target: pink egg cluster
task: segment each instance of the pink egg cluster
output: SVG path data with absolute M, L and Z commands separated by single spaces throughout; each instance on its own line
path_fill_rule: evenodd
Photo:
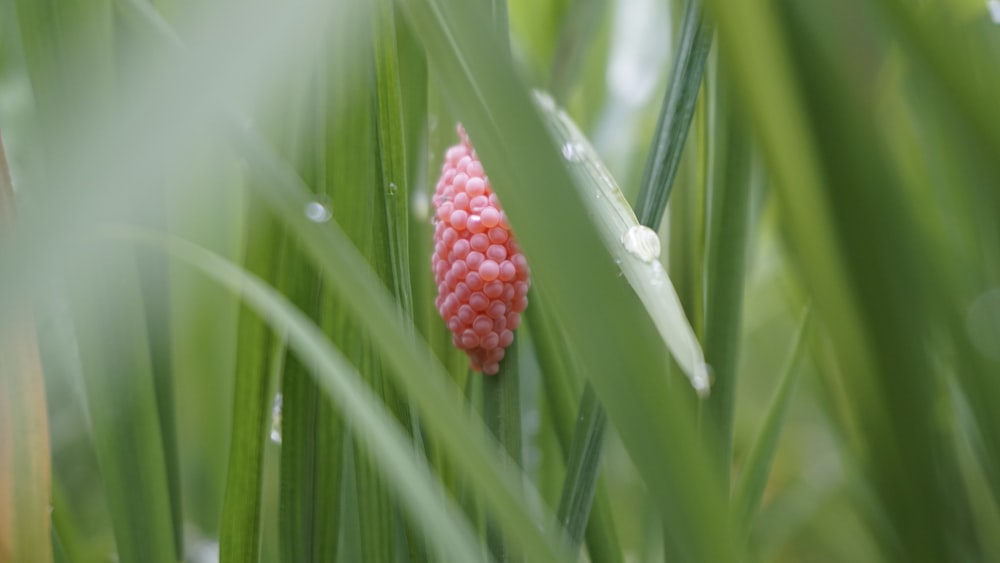
M 506 217 L 464 129 L 459 125 L 457 129 L 462 142 L 448 149 L 433 201 L 436 210 L 435 247 L 432 262 L 438 293 L 435 305 L 453 335 L 453 344 L 467 352 L 473 369 L 491 375 L 497 373 L 506 348 L 513 342 L 513 332 L 521 322 L 520 313 L 526 309 L 529 284 L 529 268 L 525 257 L 515 240 Z

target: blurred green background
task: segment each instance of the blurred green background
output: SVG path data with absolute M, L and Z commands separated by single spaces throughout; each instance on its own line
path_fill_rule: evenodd
M 994 1 L 636 0 L 292 0 L 284 3 L 168 0 L 0 0 L 0 128 L 11 180 L 0 201 L 0 562 L 585 560 L 594 561 L 1000 561 L 1000 222 L 1000 5 Z M 470 371 L 432 305 L 430 194 L 458 121 L 466 126 L 533 268 L 533 291 L 515 353 L 495 380 Z M 618 221 L 658 229 L 665 286 L 619 245 Z M 714 381 L 711 396 L 699 399 L 684 377 L 702 358 Z

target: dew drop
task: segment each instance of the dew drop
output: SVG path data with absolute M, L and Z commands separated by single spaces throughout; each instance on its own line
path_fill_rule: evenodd
M 281 426 L 282 408 L 282 395 L 279 391 L 275 396 L 273 401 L 270 432 L 270 439 L 272 442 L 280 445 L 282 442 Z
M 648 263 L 656 261 L 659 257 L 660 253 L 660 242 L 657 233 L 648 227 L 641 225 L 637 225 L 628 229 L 622 236 L 621 241 L 626 250 L 631 254 Z
M 316 200 L 306 204 L 304 212 L 307 218 L 312 221 L 318 223 L 324 223 L 330 220 L 332 216 L 329 206 L 322 201 Z
M 562 155 L 567 161 L 574 162 L 580 162 L 584 157 L 585 148 L 580 143 L 574 142 L 566 142 L 562 148 Z
M 696 366 L 695 372 L 690 377 L 691 384 L 700 398 L 707 398 L 710 394 L 712 379 L 712 375 L 711 366 L 704 362 L 702 362 Z
M 393 197 L 397 194 L 398 190 L 398 186 L 393 182 L 390 182 L 388 185 L 388 189 L 387 189 L 389 197 Z

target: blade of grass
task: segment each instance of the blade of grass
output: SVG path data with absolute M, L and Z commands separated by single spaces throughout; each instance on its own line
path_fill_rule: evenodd
M 563 457 L 567 462 L 567 470 L 574 471 L 568 461 L 572 450 L 575 429 L 579 424 L 578 410 L 574 410 L 579 386 L 570 376 L 573 362 L 561 333 L 557 334 L 544 300 L 535 287 L 529 290 L 529 302 L 533 304 L 525 312 L 531 336 L 542 373 L 542 380 L 555 425 L 555 432 Z M 612 517 L 607 487 L 595 467 L 594 472 L 597 479 L 592 506 L 588 508 L 590 516 L 586 521 L 586 539 L 589 558 L 595 563 L 621 563 L 622 551 Z M 579 547 L 579 538 L 571 536 L 571 530 L 566 528 L 575 549 Z M 583 487 L 575 487 L 572 494 L 589 495 Z M 564 517 L 557 516 L 565 528 L 566 524 Z
M 115 534 L 118 556 L 122 562 L 174 562 L 181 556 L 175 552 L 175 535 L 172 527 L 169 488 L 157 407 L 138 272 L 130 247 L 119 244 L 94 251 L 94 257 L 101 260 L 100 266 L 89 272 L 73 272 L 73 282 L 69 289 L 73 318 L 84 377 L 84 388 L 92 425 L 92 432 Z
M 272 365 L 281 343 L 251 309 L 243 305 L 239 313 L 236 370 L 233 392 L 232 428 L 219 540 L 219 553 L 221 562 L 257 562 L 260 556 L 261 494 L 263 483 L 263 457 L 272 404 L 269 392 L 271 388 Z M 260 206 L 251 199 L 247 203 L 245 224 L 255 226 L 245 232 L 243 259 L 246 268 L 263 276 L 272 277 L 277 267 L 281 238 L 271 220 Z
M 565 478 L 557 516 L 576 547 L 582 542 L 585 528 L 589 518 L 596 488 L 597 475 L 599 471 L 606 423 L 605 413 L 591 386 L 587 386 L 580 401 L 580 410 L 577 420 L 573 441 L 567 461 L 567 474 Z
M 175 389 L 172 351 L 171 326 L 173 321 L 171 313 L 169 263 L 164 256 L 153 257 L 138 255 L 137 259 L 144 310 L 146 311 L 147 331 L 157 407 L 170 500 L 175 551 L 179 554 L 184 553 L 183 516 L 180 465 L 175 417 Z M 165 229 L 167 220 L 161 191 L 136 212 L 144 223 L 156 229 Z
M 516 340 L 507 350 L 499 372 L 493 376 L 474 373 L 469 377 L 482 377 L 483 403 L 483 417 L 489 429 L 506 454 L 503 458 L 511 472 L 520 474 L 522 461 L 522 442 L 520 398 L 520 378 L 518 344 Z M 515 561 L 519 560 L 508 547 L 508 543 L 492 520 L 488 518 L 487 527 L 487 535 L 490 552 L 497 561 Z
M 280 545 L 282 560 L 306 562 L 328 561 L 336 558 L 339 535 L 339 505 L 342 441 L 341 425 L 305 364 L 287 350 L 281 382 L 282 412 L 281 416 Z M 318 274 L 311 268 L 302 255 L 291 248 L 286 248 L 283 270 L 288 272 L 289 294 L 300 304 L 300 309 L 315 318 L 320 315 L 322 288 Z
M 805 350 L 806 333 L 810 325 L 810 313 L 808 307 L 803 314 L 798 330 L 793 338 L 786 362 L 776 390 L 766 410 L 763 422 L 735 484 L 733 496 L 733 515 L 740 529 L 747 533 L 759 508 L 770 473 L 772 464 L 794 388 L 800 372 Z
M 385 408 L 384 404 L 366 386 L 359 375 L 306 316 L 296 309 L 279 293 L 251 274 L 201 248 L 177 239 L 164 240 L 133 233 L 128 236 L 163 249 L 201 269 L 208 277 L 240 294 L 264 317 L 274 330 L 287 332 L 289 344 L 299 353 L 302 360 L 310 366 L 327 393 L 347 420 L 351 421 L 350 428 L 372 453 L 388 481 L 393 484 L 415 524 L 421 527 L 442 555 L 447 554 L 460 561 L 481 561 L 472 532 L 457 507 L 448 500 L 424 463 L 419 462 L 406 436 L 406 432 Z
M 720 471 L 720 487 L 729 494 L 733 425 L 742 322 L 745 260 L 750 219 L 750 140 L 742 116 L 737 113 L 728 84 L 721 72 L 716 72 L 712 85 L 710 125 L 712 147 L 707 212 L 707 220 L 704 341 L 706 358 L 712 369 L 714 377 L 712 393 L 701 405 L 704 427 Z
M 691 432 L 689 407 L 681 402 L 660 374 L 650 374 L 648 366 L 665 361 L 666 353 L 652 323 L 631 287 L 619 279 L 613 256 L 592 221 L 570 175 L 512 68 L 499 54 L 483 27 L 481 14 L 474 5 L 440 0 L 415 0 L 403 2 L 408 17 L 425 44 L 430 62 L 473 140 L 532 265 L 534 281 L 551 296 L 553 309 L 565 325 L 572 344 L 608 411 L 609 419 L 618 426 L 626 445 L 688 559 L 726 561 L 734 557 L 726 520 L 723 500 L 715 489 L 704 451 Z M 550 228 L 553 210 L 559 211 L 560 228 Z M 581 247 L 587 252 L 567 252 Z M 668 456 L 665 444 L 673 445 Z
M 374 96 L 376 103 L 374 115 L 377 163 L 374 188 L 368 198 L 377 215 L 373 227 L 374 244 L 368 257 L 379 276 L 394 296 L 404 320 L 412 317 L 413 303 L 409 261 L 409 192 L 405 131 L 394 6 L 390 0 L 381 0 L 374 4 L 370 15 L 375 66 Z M 362 464 L 357 468 L 359 517 L 362 521 L 361 536 L 362 552 L 367 560 L 388 560 L 395 557 L 398 533 L 394 503 L 376 467 L 370 460 L 365 447 L 358 447 L 356 459 Z M 412 430 L 409 408 L 385 370 L 384 363 L 370 345 L 366 345 L 368 358 L 364 362 L 369 368 L 361 370 L 403 426 Z
M 661 110 L 652 147 L 647 158 L 636 206 L 640 223 L 658 231 L 668 201 L 695 110 L 706 61 L 712 44 L 713 28 L 703 13 L 701 0 L 687 0 L 685 7 L 676 54 L 671 69 L 667 90 Z
M 51 469 L 48 420 L 42 368 L 33 316 L 29 307 L 19 312 L 18 321 L 0 329 L 0 561 L 50 562 L 53 558 L 51 536 Z M 14 192 L 3 142 L 0 135 L 0 237 L 4 238 L 14 227 Z

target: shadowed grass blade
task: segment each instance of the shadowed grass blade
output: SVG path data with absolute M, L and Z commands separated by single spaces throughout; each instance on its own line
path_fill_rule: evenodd
M 713 28 L 703 13 L 702 0 L 687 0 L 680 29 L 680 36 L 668 83 L 668 87 L 661 110 L 652 147 L 647 158 L 636 206 L 640 223 L 658 231 L 668 201 L 695 110 L 705 65 L 712 44 Z
M 584 531 L 588 521 L 595 492 L 606 425 L 605 414 L 591 386 L 587 386 L 580 402 L 580 409 L 574 434 L 574 438 L 567 461 L 567 474 L 565 479 L 558 512 L 558 517 L 575 545 L 579 545 L 583 538 Z
M 764 416 L 764 420 L 742 469 L 735 483 L 733 495 L 733 516 L 741 530 L 749 530 L 760 503 L 770 475 L 772 464 L 794 388 L 800 372 L 805 350 L 806 334 L 809 327 L 809 309 L 803 313 L 799 328 L 791 344 L 788 357 L 777 388 Z
M 710 125 L 712 147 L 711 157 L 712 161 L 707 200 L 704 343 L 706 359 L 712 368 L 714 378 L 711 396 L 701 404 L 705 432 L 712 442 L 712 449 L 721 474 L 720 487 L 729 492 L 734 410 L 743 315 L 744 274 L 750 224 L 750 137 L 742 116 L 738 113 L 726 78 L 717 71 L 712 86 Z
M 520 398 L 520 376 L 518 343 L 516 339 L 506 350 L 506 355 L 497 374 L 490 376 L 474 372 L 470 377 L 481 377 L 483 393 L 483 415 L 486 425 L 503 449 L 506 455 L 503 459 L 511 471 L 520 474 L 522 459 L 522 440 Z M 494 558 L 499 561 L 513 561 L 520 560 L 511 554 L 506 540 L 495 525 L 488 518 L 487 529 L 489 549 Z
M 548 405 L 555 423 L 555 431 L 563 458 L 568 460 L 572 452 L 575 427 L 579 427 L 578 396 L 579 382 L 572 377 L 576 369 L 565 342 L 548 313 L 543 299 L 535 287 L 529 291 L 529 302 L 533 304 L 525 312 L 532 339 L 541 370 Z M 621 563 L 622 551 L 611 513 L 607 487 L 603 484 L 596 466 L 588 469 L 597 480 L 592 484 L 596 489 L 592 494 L 584 488 L 585 482 L 579 481 L 581 486 L 573 488 L 570 494 L 582 496 L 594 495 L 593 505 L 587 507 L 590 516 L 586 521 L 586 537 L 588 554 L 592 562 L 599 563 Z M 572 530 L 567 529 L 575 548 L 579 546 L 580 538 L 572 536 Z M 566 518 L 557 516 L 565 528 Z M 567 470 L 574 471 L 572 465 L 567 465 Z M 596 464 L 599 458 L 589 460 Z M 583 469 L 575 469 L 581 474 Z

